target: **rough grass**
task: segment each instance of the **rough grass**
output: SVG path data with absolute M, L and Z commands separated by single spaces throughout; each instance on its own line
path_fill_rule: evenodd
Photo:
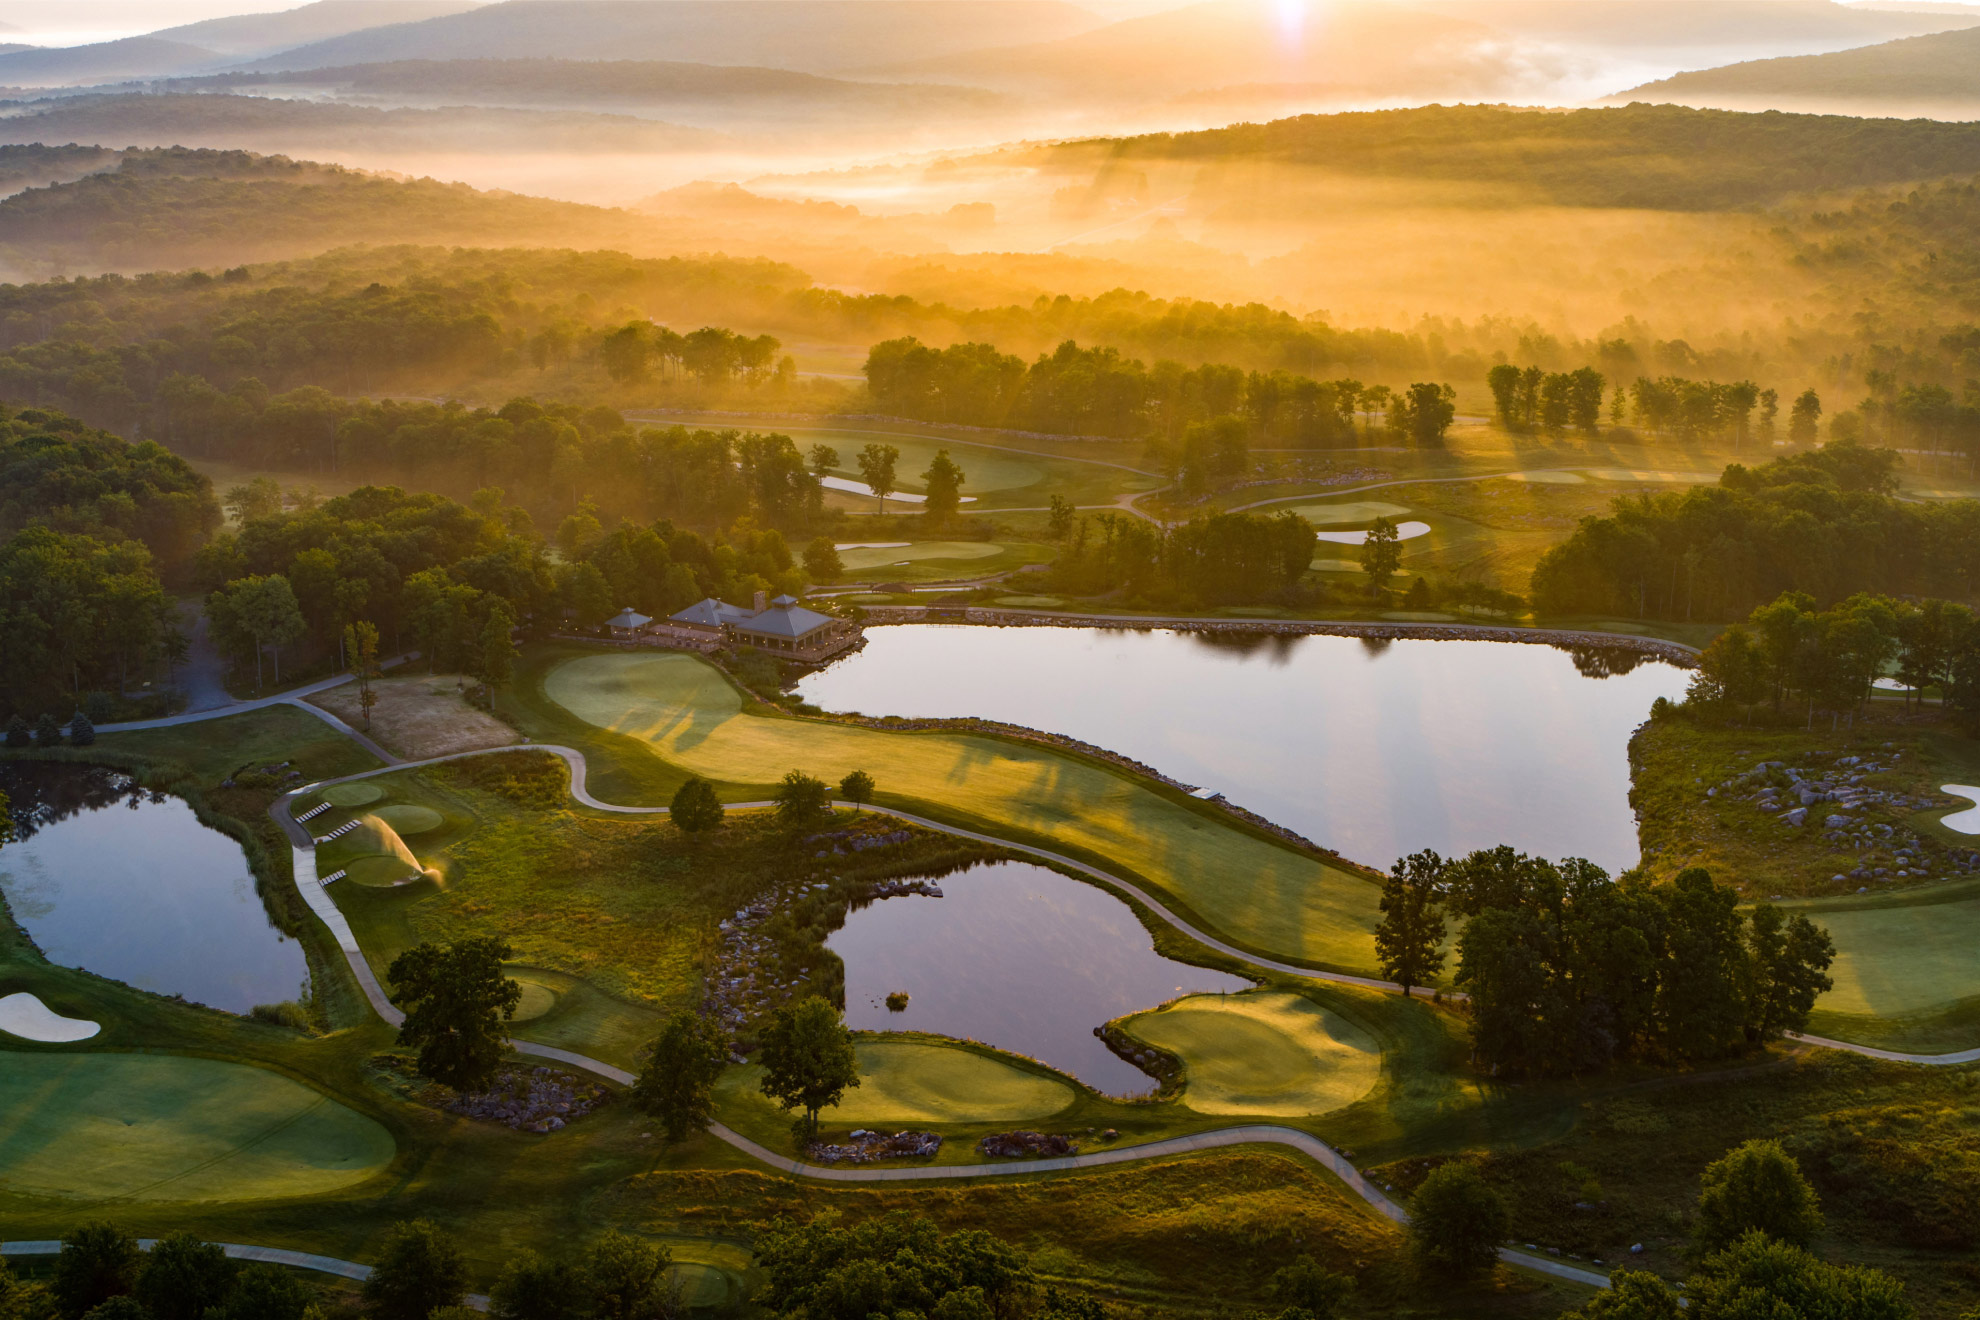
M 1007 830 L 1094 858 L 1144 880 L 1221 933 L 1262 951 L 1353 971 L 1372 968 L 1376 892 L 1371 883 L 1216 820 L 1207 813 L 1104 768 L 1041 748 L 977 736 L 885 732 L 831 723 L 776 719 L 744 712 L 740 695 L 713 667 L 688 654 L 592 654 L 565 661 L 547 673 L 545 695 L 590 724 L 645 741 L 669 762 L 720 781 L 767 787 L 795 766 L 833 782 L 856 768 L 875 776 L 882 800 Z
M 468 704 L 460 693 L 460 676 L 419 674 L 373 680 L 372 690 L 377 699 L 367 727 L 357 683 L 348 683 L 313 695 L 308 701 L 332 712 L 397 755 L 414 760 L 517 743 L 516 731 L 492 715 Z
M 368 1179 L 391 1161 L 395 1145 L 385 1128 L 311 1088 L 267 1070 L 207 1059 L 129 1054 L 8 1054 L 0 1067 L 0 1181 L 13 1191 L 91 1200 L 112 1198 L 157 1201 L 243 1200 L 320 1194 Z
M 1980 1269 L 1972 1254 L 1980 1229 L 1980 1165 L 1980 1071 L 1883 1064 L 1838 1052 L 1811 1051 L 1781 1063 L 1581 1090 L 1578 1124 L 1549 1141 L 1519 1144 L 1501 1140 L 1495 1153 L 1470 1153 L 1514 1207 L 1516 1240 L 1681 1279 L 1687 1272 L 1687 1238 L 1702 1168 L 1745 1140 L 1759 1138 L 1782 1140 L 1816 1186 L 1828 1225 L 1816 1248 L 1829 1259 L 1879 1267 L 1904 1278 L 1918 1316 L 1960 1316 L 1980 1305 Z M 1376 1168 L 1376 1176 L 1407 1193 L 1436 1158 L 1400 1161 Z
M 1097 1170 L 1071 1179 L 1023 1178 L 937 1186 L 799 1184 L 760 1171 L 660 1172 L 627 1181 L 597 1208 L 650 1234 L 692 1233 L 705 1240 L 748 1236 L 757 1224 L 780 1215 L 803 1219 L 827 1213 L 855 1222 L 899 1210 L 930 1216 L 945 1230 L 981 1229 L 1028 1252 L 1043 1275 L 1095 1291 L 1115 1314 L 1164 1316 L 1277 1315 L 1266 1289 L 1272 1272 L 1303 1253 L 1357 1280 L 1356 1315 L 1552 1316 L 1584 1294 L 1570 1287 L 1501 1275 L 1472 1291 L 1419 1291 L 1404 1266 L 1401 1234 L 1329 1176 L 1297 1157 L 1268 1148 L 1221 1151 Z
M 1816 830 L 1794 828 L 1728 795 L 1707 800 L 1704 790 L 1767 759 L 1806 767 L 1839 755 L 1900 756 L 1893 770 L 1868 777 L 1866 783 L 1912 795 L 1936 794 L 1941 783 L 1964 781 L 1980 767 L 1980 746 L 1933 725 L 1893 723 L 1881 709 L 1876 720 L 1860 717 L 1855 731 L 1702 726 L 1679 720 L 1653 722 L 1632 740 L 1632 803 L 1638 809 L 1647 871 L 1661 880 L 1688 866 L 1703 866 L 1753 899 L 1773 899 L 1827 927 L 1837 948 L 1832 991 L 1821 998 L 1810 1029 L 1824 1035 L 1911 1050 L 1951 1050 L 1980 1044 L 1971 1012 L 1947 1014 L 1975 996 L 1974 950 L 1980 947 L 1980 881 L 1941 882 L 1905 890 L 1903 881 L 1883 882 L 1878 893 L 1855 896 L 1856 882 L 1831 879 L 1857 865 L 1855 848 L 1838 851 Z M 1917 831 L 1927 847 L 1964 839 L 1936 824 L 1949 806 L 1906 812 L 1877 807 L 1850 815 Z
M 1207 1114 L 1293 1117 L 1328 1113 L 1354 1103 L 1375 1088 L 1382 1060 L 1377 1042 L 1357 1025 L 1297 994 L 1261 992 L 1231 996 L 1193 996 L 1127 1021 L 1131 1034 L 1181 1057 L 1187 1073 L 1183 1104 Z
M 833 1124 L 932 1125 L 1043 1119 L 1071 1106 L 1076 1094 L 1072 1086 L 977 1050 L 928 1042 L 863 1038 L 855 1044 L 861 1071 L 861 1086 L 847 1092 L 844 1102 L 832 1114 Z M 758 1092 L 764 1069 L 753 1064 L 729 1069 L 720 1083 L 724 1106 L 772 1107 Z

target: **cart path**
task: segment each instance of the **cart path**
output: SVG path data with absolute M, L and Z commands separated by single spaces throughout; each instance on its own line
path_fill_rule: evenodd
M 278 1265 L 310 1270 L 362 1282 L 371 1276 L 373 1268 L 363 1264 L 301 1251 L 263 1246 L 223 1243 L 219 1244 L 228 1258 L 245 1262 Z M 0 1242 L 0 1256 L 57 1255 L 63 1249 L 61 1240 L 22 1240 Z M 485 1312 L 489 1309 L 489 1301 L 486 1295 L 468 1294 L 463 1298 L 467 1306 Z M 150 1251 L 159 1240 L 141 1237 L 136 1241 L 141 1251 Z

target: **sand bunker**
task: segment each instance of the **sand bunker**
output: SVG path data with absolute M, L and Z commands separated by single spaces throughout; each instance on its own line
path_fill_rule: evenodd
M 0 1030 L 27 1040 L 46 1043 L 63 1043 L 89 1039 L 99 1033 L 100 1025 L 93 1020 L 68 1018 L 54 1012 L 35 995 L 28 992 L 17 992 L 0 998 Z
M 1957 832 L 1971 835 L 1980 833 L 1980 805 L 1952 813 L 1941 818 L 1940 824 Z M 1975 801 L 1980 804 L 1980 787 L 1957 784 L 1946 784 L 1941 786 L 1941 792 Z
M 1323 542 L 1353 545 L 1365 544 L 1368 536 L 1368 530 L 1321 532 L 1315 532 L 1316 539 Z M 1432 528 L 1427 522 L 1411 520 L 1396 525 L 1397 537 L 1399 541 L 1409 540 L 1427 534 Z

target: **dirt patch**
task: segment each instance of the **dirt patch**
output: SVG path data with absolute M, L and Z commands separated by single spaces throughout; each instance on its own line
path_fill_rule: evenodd
M 394 753 L 414 760 L 519 743 L 518 733 L 501 721 L 469 704 L 461 694 L 459 675 L 417 675 L 374 680 L 372 688 L 378 699 L 371 715 L 370 737 Z M 357 684 L 348 683 L 317 694 L 308 699 L 360 730 L 366 729 Z

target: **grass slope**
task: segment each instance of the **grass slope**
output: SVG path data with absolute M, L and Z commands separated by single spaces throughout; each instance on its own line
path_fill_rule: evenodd
M 1195 995 L 1128 1022 L 1131 1034 L 1180 1056 L 1186 1067 L 1185 1106 L 1207 1114 L 1294 1117 L 1326 1113 L 1354 1103 L 1375 1087 L 1382 1067 L 1378 1043 L 1357 1025 L 1294 993 L 1266 992 L 1227 997 Z
M 394 1141 L 382 1126 L 301 1083 L 264 1069 L 200 1058 L 127 1054 L 6 1054 L 0 1072 L 0 1184 L 13 1191 L 73 1198 L 186 1201 L 311 1196 L 363 1181 L 384 1168 L 394 1156 Z
M 795 766 L 834 782 L 856 768 L 874 775 L 884 799 L 1022 834 L 1099 860 L 1141 878 L 1218 931 L 1254 948 L 1331 967 L 1363 971 L 1373 966 L 1374 886 L 1350 874 L 1230 826 L 1105 768 L 1044 749 L 974 735 L 893 733 L 829 723 L 766 718 L 744 712 L 740 695 L 714 667 L 686 654 L 583 655 L 555 665 L 543 679 L 546 697 L 591 725 L 641 739 L 680 768 L 737 785 L 767 787 Z
M 856 1043 L 862 1081 L 831 1114 L 832 1123 L 918 1125 L 1032 1120 L 1054 1115 L 1073 1104 L 1076 1093 L 1069 1085 L 978 1050 L 930 1042 L 863 1038 Z M 729 1069 L 721 1081 L 722 1105 L 770 1110 L 771 1104 L 758 1093 L 764 1069 L 753 1065 Z

